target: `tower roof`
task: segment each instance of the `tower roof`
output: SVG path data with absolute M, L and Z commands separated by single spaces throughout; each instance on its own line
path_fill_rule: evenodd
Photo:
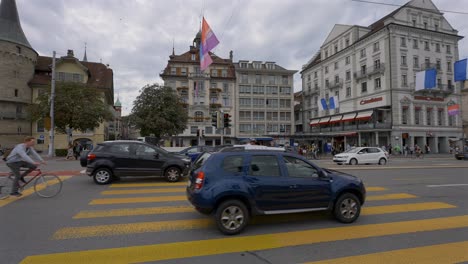
M 4 40 L 18 44 L 28 47 L 32 49 L 32 48 L 27 39 L 21 27 L 20 21 L 16 4 L 15 0 L 1 0 L 0 7 L 0 40 Z
M 117 100 L 114 105 L 116 107 L 121 107 L 122 105 L 119 99 L 119 98 L 118 96 Z

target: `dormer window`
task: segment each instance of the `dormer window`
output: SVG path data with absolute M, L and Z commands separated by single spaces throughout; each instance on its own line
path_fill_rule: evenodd
M 194 61 L 196 60 L 196 55 L 195 54 L 191 54 L 191 60 Z
M 17 52 L 19 54 L 23 53 L 22 52 L 22 50 L 20 46 L 16 46 Z

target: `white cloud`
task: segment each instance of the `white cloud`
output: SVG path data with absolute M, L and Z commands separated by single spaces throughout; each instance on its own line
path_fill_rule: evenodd
M 83 56 L 85 41 L 88 46 L 88 60 L 109 64 L 114 71 L 114 80 L 115 94 L 119 94 L 126 115 L 132 109 L 132 103 L 140 88 L 147 84 L 161 81 L 159 74 L 165 67 L 172 51 L 173 39 L 177 55 L 187 50 L 199 28 L 200 14 L 203 12 L 213 30 L 221 41 L 215 52 L 219 56 L 227 58 L 230 50 L 234 50 L 234 59 L 273 61 L 288 69 L 300 71 L 301 67 L 313 56 L 336 23 L 367 26 L 396 9 L 396 7 L 368 4 L 349 0 L 292 0 L 288 1 L 250 0 L 219 1 L 213 0 L 139 0 L 135 1 L 117 0 L 43 0 L 39 1 L 17 0 L 23 29 L 32 46 L 42 55 L 51 56 L 53 49 L 62 57 L 68 49 L 73 49 L 80 60 Z M 468 35 L 468 16 L 448 13 L 446 17 L 453 27 L 459 30 L 460 35 Z M 434 1 L 440 10 L 451 10 L 456 9 L 452 1 Z M 459 44 L 461 58 L 468 56 L 468 47 L 464 38 Z M 468 0 L 457 1 L 456 11 L 468 11 Z M 300 76 L 298 72 L 295 76 L 295 89 L 299 89 L 301 85 Z M 391 0 L 386 3 L 405 4 L 405 0 Z

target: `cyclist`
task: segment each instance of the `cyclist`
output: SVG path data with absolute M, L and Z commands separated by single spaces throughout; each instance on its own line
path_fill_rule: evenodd
M 42 164 L 46 164 L 44 160 L 37 154 L 33 147 L 35 144 L 35 138 L 30 136 L 29 136 L 24 139 L 24 143 L 18 144 L 14 148 L 9 154 L 6 159 L 7 166 L 10 168 L 14 175 L 13 183 L 10 195 L 15 196 L 21 196 L 22 194 L 18 192 L 19 187 L 18 183 L 20 179 L 24 183 L 25 182 L 24 177 L 32 171 L 37 168 L 38 165 Z M 29 169 L 22 174 L 20 174 L 20 169 L 23 167 Z M 33 160 L 29 155 L 34 156 L 32 157 L 38 161 Z

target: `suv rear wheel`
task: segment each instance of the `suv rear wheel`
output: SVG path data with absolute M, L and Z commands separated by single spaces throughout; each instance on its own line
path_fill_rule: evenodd
M 249 220 L 249 213 L 244 203 L 238 200 L 227 200 L 219 205 L 216 211 L 215 216 L 215 220 L 218 228 L 223 234 L 230 235 L 234 235 L 240 233 L 246 226 Z
M 109 169 L 105 168 L 98 168 L 94 173 L 93 178 L 95 183 L 101 185 L 109 184 L 112 180 L 113 175 L 112 174 L 112 173 Z
M 181 171 L 179 168 L 175 167 L 168 167 L 170 168 L 166 169 L 164 176 L 167 181 L 170 182 L 176 182 L 180 180 L 181 175 Z
M 334 206 L 334 211 L 333 211 L 335 218 L 339 221 L 343 223 L 351 223 L 355 221 L 359 217 L 361 209 L 361 205 L 359 200 L 354 194 L 348 193 L 343 193 L 337 200 Z

